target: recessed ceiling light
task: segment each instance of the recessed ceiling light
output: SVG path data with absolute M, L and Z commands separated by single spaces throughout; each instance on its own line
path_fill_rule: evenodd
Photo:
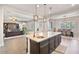
M 75 4 L 72 4 L 72 6 L 75 6 Z
M 39 5 L 36 6 L 39 7 Z

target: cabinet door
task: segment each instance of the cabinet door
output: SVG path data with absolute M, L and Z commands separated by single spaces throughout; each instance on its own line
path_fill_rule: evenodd
M 61 42 L 61 35 L 58 35 L 58 46 Z
M 34 41 L 30 40 L 30 53 L 33 54 L 39 54 L 40 53 L 39 50 L 40 50 L 39 47 L 40 47 L 39 43 L 37 43 Z
M 40 54 L 48 54 L 49 52 L 49 41 L 47 40 L 40 43 Z
M 54 46 L 54 38 L 52 38 L 54 37 L 50 38 L 50 50 L 49 50 L 51 54 L 55 49 Z
M 58 41 L 59 43 L 58 38 L 58 36 L 55 36 L 54 39 L 54 45 L 55 43 L 54 48 L 56 49 L 59 44 Z

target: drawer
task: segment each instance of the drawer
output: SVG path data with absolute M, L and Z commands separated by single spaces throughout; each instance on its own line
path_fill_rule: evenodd
M 48 54 L 49 52 L 49 41 L 47 40 L 40 43 L 40 54 Z
M 39 43 L 37 43 L 34 41 L 30 40 L 30 53 L 33 54 L 39 54 Z
M 47 40 L 40 43 L 40 48 L 41 48 L 49 44 L 49 41 Z
M 51 38 L 50 40 L 49 49 L 50 47 L 49 53 L 51 53 L 55 50 L 54 45 L 54 38 Z
M 49 52 L 49 47 L 48 49 L 49 46 L 48 45 L 44 45 L 44 46 L 40 48 L 40 54 L 48 54 Z

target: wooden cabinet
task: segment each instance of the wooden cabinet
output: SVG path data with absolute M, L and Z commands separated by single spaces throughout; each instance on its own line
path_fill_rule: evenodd
M 39 54 L 40 52 L 40 43 L 38 43 L 32 40 L 30 40 L 30 53 L 33 54 Z
M 47 40 L 40 43 L 40 54 L 48 54 L 49 52 L 49 40 Z
M 57 47 L 59 44 L 59 40 L 58 35 L 54 37 L 54 48 L 58 48 Z
M 60 45 L 61 41 L 61 35 L 58 35 L 53 38 L 55 38 L 54 43 L 54 47 L 55 49 Z
M 54 45 L 55 45 L 54 42 L 54 38 L 50 38 L 50 40 L 49 47 L 50 45 L 49 49 L 49 53 L 50 53 L 55 50 Z
M 49 38 L 46 40 L 38 43 L 34 41 L 30 40 L 30 53 L 33 54 L 47 54 L 51 53 L 57 48 L 61 41 L 61 35 L 59 35 Z
M 34 41 L 30 40 L 30 44 L 31 42 L 30 47 L 30 53 L 33 54 L 48 54 L 48 46 L 49 48 L 48 44 L 49 46 L 48 40 L 38 43 Z
M 61 35 L 62 34 L 58 35 L 58 46 L 60 44 L 61 40 Z

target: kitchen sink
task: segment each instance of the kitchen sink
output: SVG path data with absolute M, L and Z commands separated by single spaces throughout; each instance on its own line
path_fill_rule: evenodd
M 37 36 L 37 38 L 44 38 L 44 36 Z

